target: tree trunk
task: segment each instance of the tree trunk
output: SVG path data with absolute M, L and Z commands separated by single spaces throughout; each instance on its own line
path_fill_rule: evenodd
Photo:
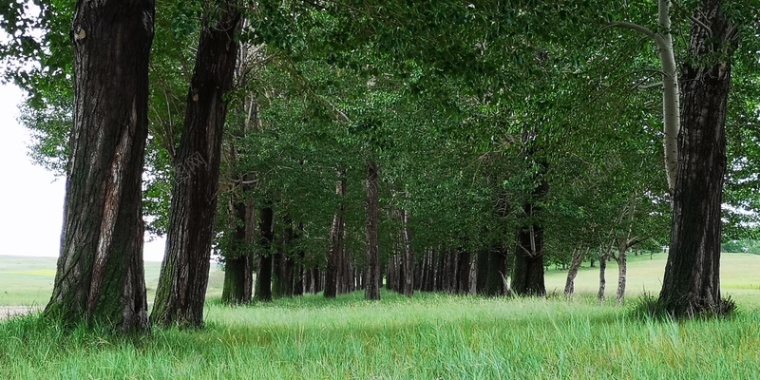
M 609 252 L 605 252 L 600 256 L 599 265 L 599 284 L 598 299 L 601 303 L 605 300 L 606 280 L 606 270 L 607 262 L 609 259 Z
M 731 56 L 736 46 L 736 29 L 728 23 L 721 11 L 721 0 L 705 0 L 693 16 L 703 24 L 696 23 L 692 26 L 689 59 L 682 68 L 683 92 L 682 128 L 679 137 L 679 165 L 673 207 L 672 230 L 669 253 L 659 303 L 674 317 L 688 317 L 702 313 L 722 313 L 730 311 L 724 309 L 720 291 L 719 270 L 722 226 L 721 217 L 722 191 L 726 161 L 726 148 L 725 127 L 731 68 Z
M 375 161 L 371 160 L 367 164 L 367 214 L 366 218 L 367 248 L 367 272 L 365 288 L 365 299 L 370 300 L 380 300 L 380 276 L 378 244 L 378 170 Z
M 457 294 L 468 294 L 469 290 L 470 278 L 470 253 L 464 249 L 460 248 L 456 255 L 457 259 L 455 283 L 456 291 Z
M 488 258 L 488 267 L 485 273 L 485 288 L 484 293 L 488 296 L 496 296 L 505 294 L 505 291 L 503 277 L 507 274 L 506 259 L 506 252 L 502 247 L 494 246 L 487 252 Z
M 238 46 L 235 38 L 240 18 L 239 10 L 231 0 L 221 3 L 215 10 L 221 14 L 204 13 L 194 72 L 188 96 L 182 140 L 175 160 L 176 176 L 172 192 L 170 225 L 167 234 L 167 243 L 151 319 L 159 325 L 168 326 L 174 324 L 190 326 L 202 326 L 206 289 L 208 281 L 211 250 L 215 221 L 223 129 L 227 112 L 227 102 L 224 98 L 232 89 Z
M 618 277 L 617 300 L 618 305 L 622 305 L 624 300 L 625 292 L 627 277 L 627 249 L 621 249 L 618 256 L 616 261 L 618 265 Z
M 540 203 L 546 196 L 548 189 L 548 183 L 545 179 L 546 162 L 539 162 L 535 164 L 541 169 L 534 176 L 536 184 L 531 195 L 531 199 L 524 204 L 524 225 L 518 229 L 517 242 L 511 289 L 517 294 L 523 296 L 546 296 L 544 277 L 544 257 L 543 253 L 544 237 L 544 229 L 540 220 L 541 210 Z M 535 152 L 535 147 L 530 147 L 528 157 L 532 159 Z
M 573 253 L 571 263 L 569 268 L 564 291 L 565 296 L 571 297 L 574 293 L 574 281 L 581 266 L 583 261 L 589 250 L 576 249 Z
M 272 286 L 273 264 L 272 244 L 274 236 L 274 230 L 273 230 L 274 216 L 272 206 L 268 206 L 261 209 L 260 216 L 260 240 L 259 269 L 256 278 L 254 297 L 257 301 L 262 301 L 267 302 L 272 300 Z
M 344 214 L 345 206 L 344 202 L 346 181 L 346 174 L 344 170 L 338 170 L 338 179 L 335 192 L 338 197 L 339 205 L 334 217 L 330 233 L 330 243 L 325 276 L 325 287 L 324 296 L 327 298 L 335 298 L 338 293 L 339 281 L 339 273 L 344 266 L 343 257 L 344 245 L 343 240 Z
M 254 222 L 253 207 L 245 202 L 237 202 L 234 206 L 236 224 L 235 239 L 236 243 L 234 247 L 240 251 L 234 253 L 234 257 L 225 257 L 224 268 L 225 273 L 222 297 L 223 302 L 229 304 L 244 304 L 249 303 L 252 297 L 253 273 L 253 234 Z
M 543 239 L 543 227 L 536 225 L 519 229 L 517 238 L 518 242 L 516 250 L 511 287 L 516 294 L 523 296 L 543 296 L 546 294 L 544 282 Z
M 403 294 L 408 297 L 412 297 L 414 290 L 414 280 L 415 266 L 414 257 L 411 246 L 411 240 L 408 226 L 409 222 L 409 212 L 403 209 L 402 208 L 401 215 L 402 249 L 403 253 L 402 263 L 404 275 L 403 277 L 404 281 L 402 285 Z
M 67 180 L 60 254 L 52 296 L 44 311 L 44 316 L 70 326 L 82 322 L 90 325 L 97 323 L 122 332 L 146 331 L 149 327 L 143 261 L 143 233 L 141 181 L 148 124 L 148 70 L 150 50 L 153 38 L 154 2 L 149 0 L 125 2 L 106 0 L 93 3 L 79 0 L 77 4 L 73 27 L 75 86 L 74 122 L 71 138 L 71 153 Z

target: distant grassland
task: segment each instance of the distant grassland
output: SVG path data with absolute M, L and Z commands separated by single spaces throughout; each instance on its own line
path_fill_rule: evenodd
M 57 259 L 8 256 L 0 256 L 0 305 L 45 305 L 49 299 L 52 289 Z M 728 253 L 723 253 L 721 261 L 721 285 L 724 296 L 729 295 L 736 299 L 741 306 L 760 308 L 760 255 Z M 628 298 L 634 298 L 646 292 L 656 296 L 660 289 L 667 255 L 661 253 L 652 255 L 629 256 L 627 294 Z M 577 294 L 582 297 L 595 296 L 598 290 L 599 278 L 598 268 L 589 268 L 586 262 L 576 278 L 575 289 Z M 546 272 L 546 286 L 548 294 L 563 294 L 567 271 L 552 269 Z M 218 265 L 212 264 L 207 295 L 208 299 L 218 299 L 221 295 L 224 274 Z M 160 262 L 145 262 L 148 301 L 152 302 L 160 272 Z M 607 297 L 614 299 L 617 286 L 618 272 L 617 264 L 613 261 L 608 264 L 607 272 Z
M 0 256 L 0 306 L 21 305 L 46 305 L 51 295 L 55 276 L 57 259 L 44 257 Z M 145 262 L 146 280 L 146 286 L 148 290 L 148 302 L 152 302 L 158 282 L 161 262 Z M 208 296 L 214 298 L 221 297 L 224 274 L 217 265 L 212 264 L 209 283 Z

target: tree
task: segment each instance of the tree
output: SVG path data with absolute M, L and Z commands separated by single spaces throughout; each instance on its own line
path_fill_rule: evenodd
M 90 324 L 103 324 L 115 330 L 130 332 L 146 330 L 149 326 L 142 254 L 144 225 L 142 220 L 141 181 L 148 124 L 148 67 L 153 34 L 155 6 L 152 0 L 135 1 L 128 3 L 112 0 L 105 0 L 96 3 L 80 0 L 77 5 L 71 36 L 74 47 L 75 94 L 70 160 L 68 164 L 61 251 L 52 296 L 44 311 L 44 316 L 68 325 L 83 322 Z
M 682 69 L 683 96 L 682 127 L 679 137 L 678 171 L 674 199 L 670 249 L 662 287 L 658 302 L 671 315 L 677 317 L 688 317 L 703 313 L 723 314 L 730 311 L 730 306 L 721 299 L 720 286 L 720 257 L 722 226 L 721 213 L 724 175 L 726 168 L 726 144 L 725 125 L 728 107 L 727 103 L 731 78 L 732 56 L 737 47 L 737 28 L 724 14 L 722 0 L 704 0 L 694 14 L 690 37 L 689 55 Z
M 187 97 L 187 103 L 182 140 L 175 159 L 177 174 L 172 191 L 171 213 L 165 254 L 151 318 L 155 323 L 166 326 L 173 324 L 202 327 L 206 288 L 208 282 L 211 248 L 215 224 L 222 141 L 227 109 L 226 95 L 231 91 L 236 64 L 238 44 L 235 40 L 241 13 L 236 0 L 227 0 L 207 5 L 202 18 L 202 26 L 194 71 Z

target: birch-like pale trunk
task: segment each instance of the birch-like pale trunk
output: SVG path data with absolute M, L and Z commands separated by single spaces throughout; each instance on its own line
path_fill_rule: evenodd
M 626 28 L 640 32 L 653 39 L 657 47 L 659 57 L 661 62 L 663 94 L 663 127 L 664 135 L 663 144 L 664 148 L 665 168 L 668 184 L 669 194 L 673 195 L 676 182 L 676 177 L 678 166 L 678 135 L 680 128 L 680 90 L 672 37 L 670 12 L 671 0 L 658 0 L 658 30 L 655 32 L 641 25 L 625 22 L 614 22 L 611 26 Z

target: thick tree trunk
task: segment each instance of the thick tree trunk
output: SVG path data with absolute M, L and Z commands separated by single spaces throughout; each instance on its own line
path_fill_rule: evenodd
M 255 284 L 254 300 L 267 302 L 272 300 L 273 255 L 272 250 L 272 244 L 274 237 L 274 228 L 273 230 L 274 216 L 272 206 L 268 206 L 261 209 L 260 216 L 260 240 L 259 247 L 260 251 L 259 258 L 259 266 Z
M 380 288 L 381 282 L 380 275 L 378 245 L 378 172 L 376 163 L 371 159 L 367 164 L 367 213 L 366 217 L 367 249 L 367 271 L 365 289 L 365 299 L 370 300 L 380 300 Z
M 519 229 L 517 238 L 518 242 L 515 255 L 515 260 L 511 285 L 512 290 L 517 294 L 523 296 L 543 296 L 546 294 L 544 282 L 543 239 L 543 227 L 538 225 L 533 225 L 528 227 Z
M 202 326 L 206 290 L 209 272 L 211 248 L 215 222 L 223 129 L 227 112 L 227 103 L 225 96 L 231 91 L 236 64 L 238 44 L 235 40 L 241 13 L 232 0 L 226 0 L 204 12 L 194 71 L 189 90 L 182 139 L 175 161 L 177 172 L 172 192 L 170 225 L 167 234 L 166 250 L 151 318 L 157 324 L 165 326 L 174 324 L 192 326 Z
M 568 273 L 564 290 L 564 294 L 569 297 L 574 294 L 574 281 L 580 268 L 583 261 L 588 252 L 588 249 L 584 250 L 580 249 L 576 249 L 573 253 L 570 266 L 568 270 Z
M 505 294 L 506 290 L 504 286 L 504 282 L 503 277 L 508 273 L 507 266 L 506 251 L 501 247 L 496 246 L 490 249 L 487 254 L 488 256 L 488 269 L 485 274 L 485 288 L 484 293 L 488 296 L 496 296 Z
M 338 180 L 336 184 L 336 194 L 339 199 L 339 204 L 338 209 L 335 214 L 330 232 L 330 240 L 329 251 L 325 276 L 325 287 L 324 296 L 327 298 L 335 298 L 338 293 L 339 283 L 339 273 L 344 266 L 343 258 L 344 246 L 343 239 L 344 235 L 343 231 L 344 225 L 344 213 L 345 207 L 344 200 L 346 188 L 346 179 L 344 170 L 338 170 Z
M 149 328 L 143 261 L 143 232 L 141 184 L 148 124 L 148 70 L 150 50 L 152 44 L 155 6 L 152 0 L 125 2 L 110 0 L 91 2 L 77 1 L 73 30 L 75 85 L 74 123 L 71 139 L 71 153 L 67 179 L 60 253 L 52 296 L 44 312 L 45 317 L 70 325 L 83 322 L 89 324 L 98 323 L 123 332 L 143 331 Z
M 687 317 L 704 312 L 715 313 L 725 313 L 720 291 L 719 270 L 722 226 L 721 217 L 722 191 L 726 161 L 726 148 L 725 127 L 731 68 L 731 56 L 735 48 L 736 30 L 727 21 L 721 11 L 721 0 L 704 0 L 694 16 L 702 25 L 696 23 L 692 26 L 689 59 L 682 68 L 683 90 L 682 128 L 679 137 L 679 160 L 677 181 L 674 197 L 671 242 L 659 303 L 674 317 Z

